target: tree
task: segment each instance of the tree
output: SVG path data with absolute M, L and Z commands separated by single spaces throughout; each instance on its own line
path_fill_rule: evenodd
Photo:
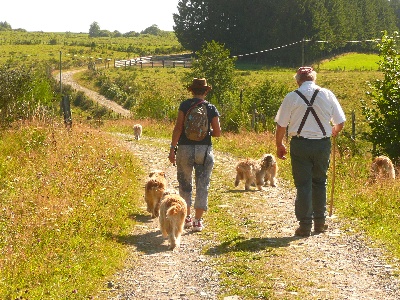
M 89 36 L 92 37 L 97 37 L 99 36 L 101 31 L 100 28 L 99 24 L 97 22 L 93 22 L 90 26 L 89 32 Z
M 141 34 L 159 35 L 162 31 L 157 25 L 153 24 L 153 25 L 149 27 L 142 31 L 141 30 Z
M 226 101 L 224 97 L 233 87 L 234 83 L 235 58 L 230 58 L 230 51 L 224 48 L 224 46 L 212 40 L 211 42 L 205 43 L 200 51 L 196 52 L 197 58 L 192 64 L 191 71 L 189 75 L 189 81 L 193 78 L 200 78 L 205 77 L 212 87 L 212 91 L 208 95 L 208 99 L 214 100 L 219 104 L 223 106 Z
M 208 40 L 206 35 L 210 34 L 206 31 L 206 26 L 208 18 L 208 1 L 198 0 L 180 0 L 178 3 L 178 14 L 173 14 L 174 24 L 173 28 L 179 41 L 185 49 L 189 49 L 195 52 L 201 49 L 202 45 Z
M 206 78 L 208 83 L 212 86 L 212 90 L 207 94 L 207 100 L 215 104 L 221 114 L 221 123 L 225 131 L 226 130 L 237 130 L 240 125 L 237 120 L 239 117 L 240 111 L 237 110 L 237 106 L 235 102 L 235 98 L 234 94 L 236 90 L 236 86 L 234 81 L 235 63 L 236 59 L 230 56 L 230 51 L 221 44 L 214 41 L 212 41 L 204 44 L 201 50 L 196 52 L 197 59 L 193 61 L 191 70 L 187 76 L 187 81 L 191 82 L 193 78 Z
M 300 41 L 305 38 L 310 41 L 307 47 L 307 61 L 312 62 L 323 53 L 328 55 L 341 48 L 347 51 L 371 51 L 376 50 L 374 43 L 346 43 L 350 40 L 358 40 L 375 39 L 381 35 L 382 30 L 392 31 L 397 30 L 393 5 L 388 0 L 356 0 L 352 1 L 342 0 L 254 0 L 250 1 L 236 0 L 179 0 L 178 5 L 178 12 L 173 16 L 175 24 L 174 29 L 176 36 L 183 47 L 194 52 L 199 51 L 205 42 L 215 41 L 224 45 L 234 55 L 243 55 L 240 59 L 250 59 L 273 64 L 296 66 L 300 63 L 300 46 L 278 47 Z M 326 43 L 316 42 L 321 40 L 330 42 Z M 271 48 L 277 51 L 263 51 Z
M 380 57 L 379 66 L 384 75 L 384 80 L 376 80 L 369 85 L 371 90 L 367 92 L 367 95 L 372 98 L 371 104 L 367 104 L 366 101 L 362 101 L 362 109 L 371 131 L 366 138 L 374 144 L 373 155 L 385 154 L 397 162 L 400 158 L 400 71 L 400 53 L 398 49 L 397 42 L 399 38 L 398 32 L 394 32 L 393 36 L 388 36 L 386 31 L 379 46 L 380 50 Z
M 12 28 L 10 24 L 8 24 L 5 20 L 4 22 L 0 22 L 0 31 L 11 30 L 12 30 Z

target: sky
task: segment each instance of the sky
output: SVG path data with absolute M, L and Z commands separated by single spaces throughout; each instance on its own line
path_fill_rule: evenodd
M 46 0 L 6 0 L 2 2 L 0 9 L 0 22 L 6 22 L 11 25 L 12 29 L 22 28 L 28 31 L 59 32 L 72 32 L 76 33 L 83 32 L 88 33 L 90 26 L 93 22 L 97 22 L 101 30 L 116 31 L 123 33 L 131 31 L 139 32 L 155 24 L 162 30 L 169 31 L 173 31 L 173 13 L 177 13 L 177 5 L 180 0 L 143 0 L 145 1 L 133 0 L 129 1 L 125 0 L 100 1 L 86 0 L 66 0 L 62 1 Z

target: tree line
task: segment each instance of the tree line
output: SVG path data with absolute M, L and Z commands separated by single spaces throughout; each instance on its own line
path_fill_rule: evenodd
M 131 31 L 124 33 L 122 33 L 116 30 L 112 32 L 108 31 L 110 30 L 101 29 L 99 24 L 98 22 L 94 22 L 90 25 L 89 32 L 89 36 L 92 37 L 137 37 L 141 34 L 148 34 L 157 36 L 164 35 L 168 34 L 169 33 L 160 29 L 159 29 L 158 25 L 154 24 L 151 26 L 143 30 L 139 33 L 140 32 Z
M 198 51 L 204 43 L 214 40 L 225 45 L 231 52 L 235 56 L 273 48 L 299 41 L 308 41 L 294 46 L 289 46 L 275 51 L 265 52 L 249 58 L 273 64 L 299 65 L 301 58 L 300 52 L 304 50 L 308 60 L 318 59 L 321 55 L 329 56 L 339 51 L 345 52 L 350 51 L 366 52 L 377 51 L 376 42 L 370 41 L 381 37 L 383 31 L 391 32 L 398 29 L 400 12 L 400 0 L 393 1 L 383 0 L 279 0 L 254 0 L 250 1 L 234 0 L 179 0 L 178 5 L 178 13 L 174 14 L 174 31 L 183 47 L 194 52 Z

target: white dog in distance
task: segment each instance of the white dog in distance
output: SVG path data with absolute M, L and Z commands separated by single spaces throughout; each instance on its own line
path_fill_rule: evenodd
M 133 127 L 135 139 L 137 140 L 141 140 L 140 139 L 142 135 L 142 126 L 139 124 L 135 124 Z

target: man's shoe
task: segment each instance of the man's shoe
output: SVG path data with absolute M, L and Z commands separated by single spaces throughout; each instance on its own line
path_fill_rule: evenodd
M 314 229 L 315 233 L 322 233 L 326 232 L 327 228 L 328 230 L 328 225 L 324 224 L 314 224 Z
M 311 235 L 311 229 L 309 229 L 299 226 L 301 227 L 299 227 L 295 230 L 295 234 L 296 236 L 307 237 Z

